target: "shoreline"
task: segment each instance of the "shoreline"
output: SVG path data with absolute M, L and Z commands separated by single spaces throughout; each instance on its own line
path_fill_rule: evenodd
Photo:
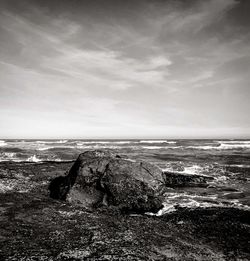
M 48 260 L 190 260 L 250 260 L 249 246 L 250 234 L 250 211 L 233 208 L 202 208 L 190 209 L 180 208 L 175 212 L 161 216 L 135 215 L 125 215 L 112 208 L 102 207 L 98 209 L 87 209 L 67 201 L 65 202 L 49 199 L 47 190 L 50 180 L 60 175 L 66 175 L 73 162 L 56 162 L 36 163 L 32 162 L 20 163 L 0 162 L 0 181 L 9 180 L 16 184 L 16 187 L 0 194 L 0 206 L 1 210 L 0 223 L 0 260 Z

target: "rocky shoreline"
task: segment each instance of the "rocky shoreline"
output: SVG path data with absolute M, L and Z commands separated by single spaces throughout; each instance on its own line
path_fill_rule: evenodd
M 59 176 L 67 176 L 73 162 L 21 163 L 1 162 L 0 167 L 0 207 L 1 211 L 0 222 L 0 260 L 7 260 L 250 260 L 249 244 L 250 240 L 250 211 L 223 207 L 189 209 L 181 208 L 172 213 L 161 216 L 151 216 L 140 213 L 134 214 L 124 213 L 114 204 L 101 204 L 96 208 L 85 207 L 74 200 L 56 200 L 49 197 L 48 187 L 51 180 Z M 119 199 L 119 204 L 124 204 L 123 198 Z M 109 186 L 106 180 L 105 186 Z

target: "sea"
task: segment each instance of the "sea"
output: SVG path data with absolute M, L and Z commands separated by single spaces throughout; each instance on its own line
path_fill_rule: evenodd
M 132 159 L 139 160 L 143 160 L 155 164 L 163 170 L 178 173 L 185 175 L 200 175 L 212 177 L 207 187 L 199 186 L 196 187 L 172 188 L 167 189 L 165 193 L 165 199 L 163 212 L 170 212 L 175 210 L 180 207 L 209 207 L 207 206 L 232 207 L 250 209 L 250 140 L 234 140 L 222 139 L 218 140 L 204 139 L 144 139 L 122 140 L 85 140 L 78 139 L 46 140 L 7 139 L 5 140 L 0 140 L 0 161 L 25 162 L 34 162 L 38 163 L 49 162 L 58 162 L 73 161 L 84 151 L 100 149 L 110 150 L 117 154 L 127 156 Z

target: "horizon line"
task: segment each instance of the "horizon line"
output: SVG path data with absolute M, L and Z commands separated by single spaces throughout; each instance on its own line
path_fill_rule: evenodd
M 169 138 L 165 137 L 150 137 L 152 138 L 147 137 L 129 138 L 131 137 L 111 138 L 104 137 L 86 138 L 61 138 L 63 137 L 55 138 L 45 138 L 39 137 L 41 138 L 0 138 L 0 140 L 217 140 L 221 139 L 228 140 L 246 140 L 250 139 L 250 137 L 205 137 L 200 137 L 196 138 L 192 137 L 178 137 L 172 138 L 174 137 Z

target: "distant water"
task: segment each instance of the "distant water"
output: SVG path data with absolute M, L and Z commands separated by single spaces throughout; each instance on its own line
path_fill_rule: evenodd
M 214 181 L 211 181 L 210 188 L 189 188 L 174 190 L 169 189 L 166 194 L 165 211 L 171 211 L 174 206 L 196 206 L 219 205 L 234 205 L 238 207 L 250 205 L 250 140 L 166 140 L 159 140 L 154 140 L 0 140 L 0 161 L 33 162 L 56 161 L 71 161 L 76 159 L 79 154 L 87 150 L 100 149 L 108 149 L 120 155 L 127 155 L 131 158 L 148 161 L 157 165 L 164 170 L 177 172 L 185 174 L 194 174 L 205 175 L 214 177 Z

